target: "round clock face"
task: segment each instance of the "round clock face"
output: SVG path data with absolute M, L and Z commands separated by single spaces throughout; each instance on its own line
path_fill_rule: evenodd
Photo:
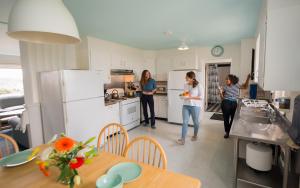
M 217 57 L 221 56 L 224 52 L 224 50 L 222 46 L 218 45 L 214 47 L 213 47 L 211 51 L 211 54 L 216 57 Z

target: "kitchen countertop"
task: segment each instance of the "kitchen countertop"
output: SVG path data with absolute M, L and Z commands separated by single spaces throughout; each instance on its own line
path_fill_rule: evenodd
M 247 111 L 247 109 L 252 107 L 246 107 L 240 99 L 237 109 L 232 126 L 230 134 L 232 137 L 236 137 L 241 138 L 247 140 L 279 145 L 285 145 L 289 137 L 286 131 L 289 126 L 289 122 L 283 118 L 275 108 L 276 116 L 276 121 L 271 123 L 263 124 L 255 122 L 251 122 L 247 121 L 247 118 L 254 118 L 259 119 L 255 115 L 254 111 L 252 115 L 250 110 L 246 113 L 242 113 L 243 110 Z
M 167 93 L 156 93 L 153 95 L 163 96 L 167 96 Z

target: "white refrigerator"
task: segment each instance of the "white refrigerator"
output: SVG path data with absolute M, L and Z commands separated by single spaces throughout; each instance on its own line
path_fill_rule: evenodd
M 56 134 L 64 133 L 68 136 L 78 141 L 84 141 L 94 136 L 98 136 L 99 131 L 99 127 L 101 124 L 101 111 L 104 104 L 104 98 L 103 81 L 102 73 L 100 72 L 84 70 L 60 70 L 62 71 L 42 72 L 40 74 L 40 94 L 42 117 L 42 122 L 44 142 L 48 141 Z
M 180 70 L 176 71 L 170 71 L 168 77 L 168 122 L 173 123 L 182 124 L 183 122 L 182 115 L 182 111 L 183 101 L 179 96 L 184 90 L 184 85 L 186 81 L 185 79 L 186 75 L 186 73 L 190 71 L 194 71 L 196 75 L 196 79 L 201 83 L 201 74 L 202 73 L 197 70 Z M 193 124 L 192 119 L 191 117 L 188 124 L 192 125 Z

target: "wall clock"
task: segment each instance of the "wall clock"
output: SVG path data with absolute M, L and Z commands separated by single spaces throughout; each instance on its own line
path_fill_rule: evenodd
M 222 56 L 224 52 L 224 48 L 222 46 L 218 45 L 216 46 L 215 46 L 211 49 L 211 53 L 214 57 L 218 57 Z

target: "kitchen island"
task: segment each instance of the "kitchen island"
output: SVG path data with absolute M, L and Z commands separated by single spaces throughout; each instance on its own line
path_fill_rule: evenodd
M 233 187 L 237 188 L 237 180 L 261 187 L 280 187 L 284 188 L 293 187 L 297 187 L 293 181 L 289 181 L 289 171 L 290 155 L 291 151 L 289 147 L 286 143 L 289 138 L 288 134 L 286 133 L 287 129 L 290 125 L 290 123 L 285 117 L 281 116 L 277 110 L 273 108 L 273 117 L 270 118 L 270 114 L 264 108 L 247 107 L 240 99 L 231 129 L 230 135 L 234 140 L 234 180 Z M 273 163 L 272 170 L 268 172 L 259 172 L 247 166 L 246 160 L 240 157 L 240 141 L 270 144 L 274 148 Z M 278 154 L 284 155 L 283 160 L 283 164 L 279 165 Z

